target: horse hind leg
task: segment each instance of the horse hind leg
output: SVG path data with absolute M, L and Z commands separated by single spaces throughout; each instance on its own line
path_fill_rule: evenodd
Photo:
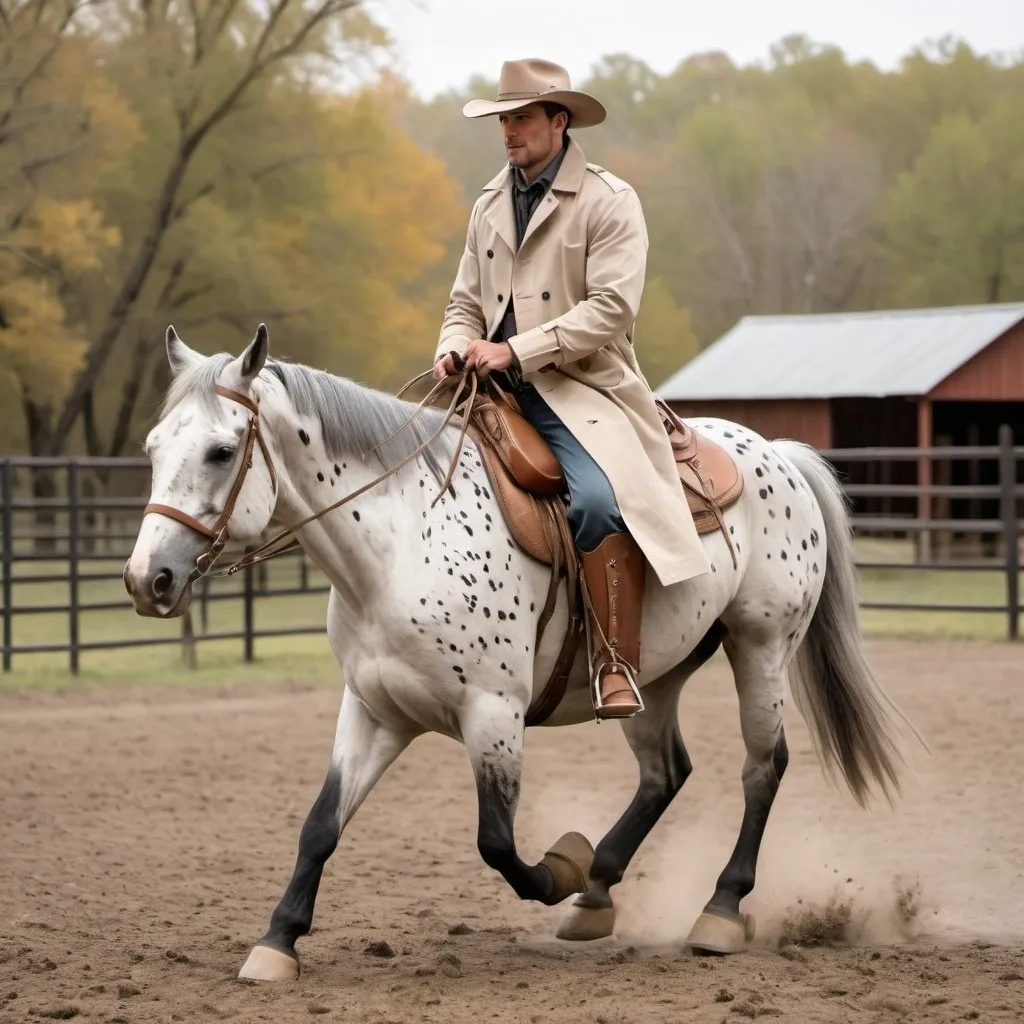
M 296 860 L 291 878 L 281 899 L 271 916 L 269 928 L 252 951 L 237 976 L 242 979 L 264 981 L 293 981 L 299 977 L 299 962 L 295 947 L 296 940 L 310 931 L 316 897 L 325 864 L 336 848 L 342 832 L 380 777 L 414 738 L 414 734 L 392 730 L 374 719 L 350 689 L 346 688 L 342 696 L 333 755 L 320 792 L 301 829 Z
M 733 669 L 739 702 L 740 725 L 746 751 L 742 774 L 744 809 L 738 837 L 730 858 L 718 879 L 714 893 L 685 941 L 694 952 L 704 954 L 725 954 L 743 951 L 754 935 L 753 917 L 740 913 L 740 901 L 754 889 L 757 859 L 766 824 L 788 762 L 788 752 L 783 725 L 785 682 L 785 643 L 780 637 L 753 645 L 742 640 L 738 641 L 730 634 L 725 643 L 725 650 Z
M 716 622 L 685 661 L 644 690 L 646 708 L 642 714 L 622 722 L 623 732 L 638 762 L 640 775 L 638 787 L 632 801 L 611 829 L 599 842 L 585 893 L 575 899 L 555 935 L 562 940 L 583 941 L 605 938 L 613 934 L 616 916 L 610 889 L 621 881 L 634 855 L 690 775 L 692 766 L 679 729 L 677 709 L 679 695 L 686 680 L 714 654 L 722 642 L 725 630 L 720 621 Z

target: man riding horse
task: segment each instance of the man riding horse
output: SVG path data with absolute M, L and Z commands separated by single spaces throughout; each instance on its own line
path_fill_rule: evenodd
M 601 102 L 571 87 L 566 70 L 546 60 L 524 59 L 503 64 L 496 101 L 472 100 L 462 110 L 466 117 L 498 116 L 508 163 L 483 189 L 471 210 L 465 247 L 445 312 L 435 355 L 435 375 L 439 380 L 458 371 L 456 355 L 481 376 L 491 376 L 513 395 L 523 414 L 550 446 L 563 470 L 569 496 L 568 515 L 591 608 L 592 656 L 600 678 L 595 709 L 598 717 L 629 718 L 643 708 L 636 679 L 641 667 L 640 637 L 647 562 L 666 587 L 709 571 L 655 398 L 638 365 L 633 345 L 634 327 L 644 285 L 648 239 L 641 203 L 630 185 L 587 159 L 567 130 L 599 125 L 607 114 Z

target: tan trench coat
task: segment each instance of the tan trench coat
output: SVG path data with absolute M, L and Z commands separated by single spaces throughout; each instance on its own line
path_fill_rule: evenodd
M 498 327 L 510 295 L 514 299 L 518 334 L 509 341 L 523 373 L 606 473 L 626 525 L 664 586 L 709 572 L 709 562 L 697 534 L 666 435 L 649 386 L 638 365 L 632 345 L 633 330 L 644 286 L 648 238 L 640 201 L 631 186 L 588 161 L 573 139 L 550 191 L 532 217 L 518 253 L 514 253 L 515 221 L 507 167 L 485 186 L 471 212 L 465 248 L 442 323 L 435 359 L 452 350 L 462 353 L 471 340 L 489 337 Z

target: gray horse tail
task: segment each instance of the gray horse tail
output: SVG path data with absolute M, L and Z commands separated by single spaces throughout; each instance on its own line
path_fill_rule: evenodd
M 861 639 L 854 551 L 846 497 L 830 464 L 809 447 L 798 442 L 776 442 L 802 474 L 817 501 L 824 519 L 826 552 L 822 593 L 808 630 L 791 663 L 791 686 L 796 705 L 809 727 L 814 747 L 826 776 L 832 778 L 837 767 L 858 804 L 866 806 L 872 781 L 877 784 L 890 804 L 900 789 L 899 770 L 903 760 L 896 738 L 895 723 L 890 710 L 906 722 L 906 718 L 885 693 L 865 660 Z

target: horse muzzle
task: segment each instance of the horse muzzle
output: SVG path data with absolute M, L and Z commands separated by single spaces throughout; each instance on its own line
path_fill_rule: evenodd
M 142 617 L 171 618 L 182 616 L 190 606 L 194 574 L 188 570 L 175 569 L 168 565 L 158 565 L 141 572 L 134 571 L 130 560 L 123 570 L 123 581 L 136 613 Z

